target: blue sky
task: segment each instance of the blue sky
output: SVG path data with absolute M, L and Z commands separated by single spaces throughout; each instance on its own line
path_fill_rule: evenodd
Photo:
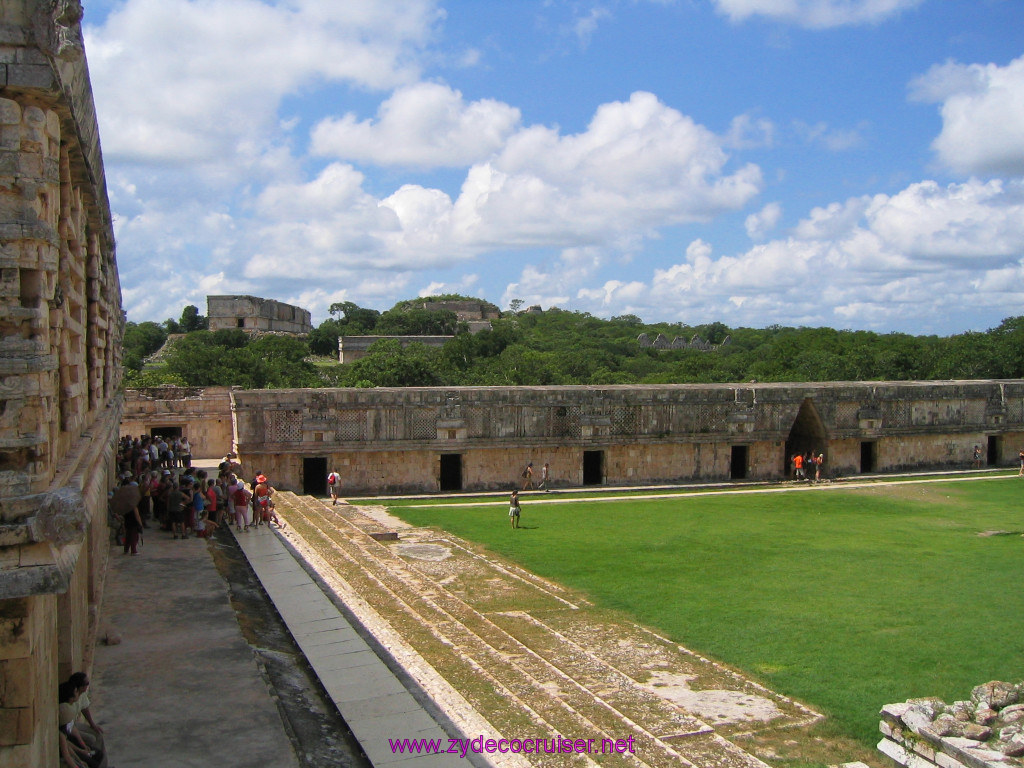
M 946 334 L 992 327 L 1008 316 L 1024 314 L 1024 4 L 1017 0 L 354 0 L 95 0 L 86 4 L 84 26 L 116 230 L 122 290 L 129 320 L 163 320 L 212 294 L 251 294 L 298 304 L 322 321 L 333 301 L 386 309 L 402 298 L 451 292 L 480 296 L 506 308 L 513 299 L 608 317 L 632 312 L 646 320 L 762 327 L 777 324 Z

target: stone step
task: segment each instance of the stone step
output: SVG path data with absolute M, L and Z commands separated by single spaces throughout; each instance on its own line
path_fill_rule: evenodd
M 490 646 L 461 622 L 431 601 L 434 590 L 418 590 L 390 571 L 381 561 L 387 558 L 387 552 L 363 553 L 364 543 L 352 538 L 344 523 L 335 528 L 321 513 L 300 501 L 289 513 L 294 526 L 309 523 L 311 530 L 301 530 L 304 535 L 326 537 L 335 557 L 326 557 L 335 565 L 339 556 L 353 568 L 341 568 L 343 578 L 357 584 L 361 595 L 383 613 L 384 601 L 389 602 L 392 610 L 385 615 L 411 644 L 478 708 L 487 719 L 499 726 L 508 738 L 530 738 L 545 733 L 584 738 L 618 738 L 615 734 L 602 735 L 601 729 L 562 701 L 548 694 L 542 682 L 533 678 L 515 663 L 523 657 Z M 486 696 L 472 695 L 458 680 L 486 683 Z M 642 766 L 646 763 L 623 756 L 615 756 L 601 763 Z M 502 709 L 505 717 L 495 718 L 492 713 Z M 364 579 L 353 573 L 354 568 L 362 570 Z
M 382 599 L 396 600 L 396 607 L 419 623 L 420 636 L 426 626 L 435 639 L 433 653 L 425 647 L 423 655 L 455 676 L 461 666 L 482 677 L 505 696 L 505 720 L 513 719 L 516 710 L 553 728 L 570 729 L 584 737 L 619 739 L 627 731 L 635 737 L 648 765 L 689 764 L 682 741 L 698 735 L 700 762 L 734 766 L 765 765 L 714 732 L 707 724 L 645 688 L 604 659 L 573 642 L 528 613 L 512 611 L 482 613 L 397 554 L 398 548 L 384 545 L 370 538 L 379 527 L 353 507 L 328 505 L 312 498 L 283 494 L 280 499 L 312 529 L 308 535 L 325 537 L 351 568 L 361 568 Z M 505 574 L 531 587 L 543 591 L 556 586 L 535 577 L 532 581 L 495 564 Z M 560 595 L 548 594 L 552 608 L 567 610 L 576 607 Z M 613 764 L 607 756 L 602 756 L 601 764 Z M 485 711 L 488 720 L 503 720 Z M 626 764 L 640 765 L 634 758 Z

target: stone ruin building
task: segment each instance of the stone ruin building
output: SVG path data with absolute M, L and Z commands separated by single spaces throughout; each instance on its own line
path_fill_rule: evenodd
M 240 329 L 249 332 L 276 332 L 303 335 L 309 334 L 312 329 L 311 314 L 308 310 L 273 300 L 244 295 L 207 296 L 207 313 L 209 330 Z
M 419 343 L 429 347 L 439 348 L 455 337 L 450 335 L 397 335 L 393 336 L 373 335 L 366 335 L 362 336 L 342 336 L 338 338 L 339 358 L 340 363 L 350 363 L 365 357 L 369 352 L 369 348 L 378 341 L 391 339 L 398 341 L 404 349 L 414 343 Z
M 396 335 L 392 336 L 374 335 L 339 336 L 339 362 L 344 364 L 356 361 L 366 356 L 371 345 L 380 340 L 391 339 L 398 340 L 404 349 L 413 343 L 420 343 L 426 346 L 439 348 L 454 337 L 450 335 Z M 500 311 L 494 306 L 481 301 L 454 301 L 422 301 L 416 304 L 417 308 L 429 311 L 450 311 L 454 313 L 458 321 L 466 323 L 470 334 L 492 329 L 491 320 L 500 317 Z
M 726 336 L 720 344 L 714 344 L 701 338 L 697 333 L 689 341 L 677 336 L 670 341 L 660 332 L 653 341 L 647 333 L 642 333 L 637 338 L 637 343 L 642 348 L 653 348 L 659 350 L 669 350 L 692 349 L 700 351 L 714 351 L 731 343 L 731 336 Z
M 1024 441 L 1024 381 L 990 381 L 790 384 L 285 390 L 173 390 L 129 392 L 126 432 L 183 430 L 207 458 L 237 448 L 249 468 L 263 468 L 280 488 L 321 493 L 328 467 L 343 472 L 347 493 L 509 488 L 527 461 L 552 463 L 555 485 L 566 486 L 784 477 L 793 451 L 824 451 L 828 472 L 841 474 L 969 465 L 973 445 L 984 446 L 989 464 L 1010 464 Z M 77 0 L 4 0 L 0 5 L 0 218 L 0 479 L 0 765 L 9 768 L 57 765 L 56 686 L 73 671 L 90 667 L 109 545 L 106 493 L 114 484 L 114 452 L 122 416 L 120 345 L 123 321 L 112 226 Z M 309 317 L 251 297 L 209 297 L 251 302 L 240 312 L 210 315 L 261 330 L 308 333 Z M 904 712 L 892 713 L 892 734 L 915 727 Z M 997 714 L 1007 722 L 1009 705 Z
M 699 481 L 774 480 L 788 477 L 790 457 L 797 452 L 824 453 L 826 476 L 970 466 L 974 447 L 981 445 L 989 465 L 1012 465 L 1024 440 L 1024 380 L 994 381 L 511 387 L 389 388 L 297 390 L 231 390 L 190 421 L 187 409 L 157 400 L 151 389 L 128 393 L 126 415 L 139 435 L 152 425 L 177 426 L 193 434 L 201 419 L 232 423 L 231 443 L 204 446 L 208 457 L 236 449 L 246 466 L 266 472 L 281 489 L 322 494 L 328 470 L 341 471 L 347 494 L 506 489 L 514 485 L 525 463 L 551 463 L 554 487 L 659 484 Z M 146 408 L 160 413 L 147 421 Z
M 482 330 L 491 330 L 491 320 L 500 318 L 501 312 L 496 306 L 481 301 L 461 300 L 450 300 L 448 301 L 425 301 L 418 303 L 420 308 L 430 311 L 449 311 L 454 312 L 458 320 L 466 323 L 471 333 L 477 333 Z
M 89 667 L 96 630 L 96 618 L 108 553 L 107 492 L 114 482 L 114 453 L 122 407 L 120 346 L 123 319 L 112 228 L 91 87 L 81 37 L 81 7 L 77 0 L 6 0 L 0 4 L 0 339 L 0 718 L 0 764 L 8 768 L 35 768 L 58 765 L 57 684 L 72 672 Z

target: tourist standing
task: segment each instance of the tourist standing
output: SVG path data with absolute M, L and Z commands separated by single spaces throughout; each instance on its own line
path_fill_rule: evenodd
M 520 516 L 521 510 L 518 490 L 513 490 L 511 494 L 509 515 L 512 529 L 517 529 L 519 526 Z
M 252 495 L 246 488 L 244 483 L 241 479 L 237 479 L 234 492 L 232 496 L 232 502 L 234 506 L 236 530 L 238 532 L 248 531 L 249 527 L 249 506 Z

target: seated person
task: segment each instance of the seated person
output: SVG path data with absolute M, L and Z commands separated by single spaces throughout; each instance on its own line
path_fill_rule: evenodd
M 89 692 L 90 683 L 89 676 L 84 672 L 76 672 L 70 676 L 68 682 L 75 686 L 77 695 L 77 700 L 75 704 L 76 711 L 76 720 L 75 724 L 85 742 L 90 748 L 100 751 L 104 751 L 103 730 L 95 721 L 91 712 Z
M 196 536 L 202 538 L 210 538 L 220 526 L 213 520 L 209 519 L 208 513 L 204 510 L 200 515 L 196 522 Z
M 61 757 L 67 768 L 99 768 L 106 764 L 104 754 L 87 746 L 81 734 L 76 727 L 78 692 L 72 682 L 61 683 L 58 690 L 59 709 L 58 714 L 58 723 L 60 734 L 60 743 Z

